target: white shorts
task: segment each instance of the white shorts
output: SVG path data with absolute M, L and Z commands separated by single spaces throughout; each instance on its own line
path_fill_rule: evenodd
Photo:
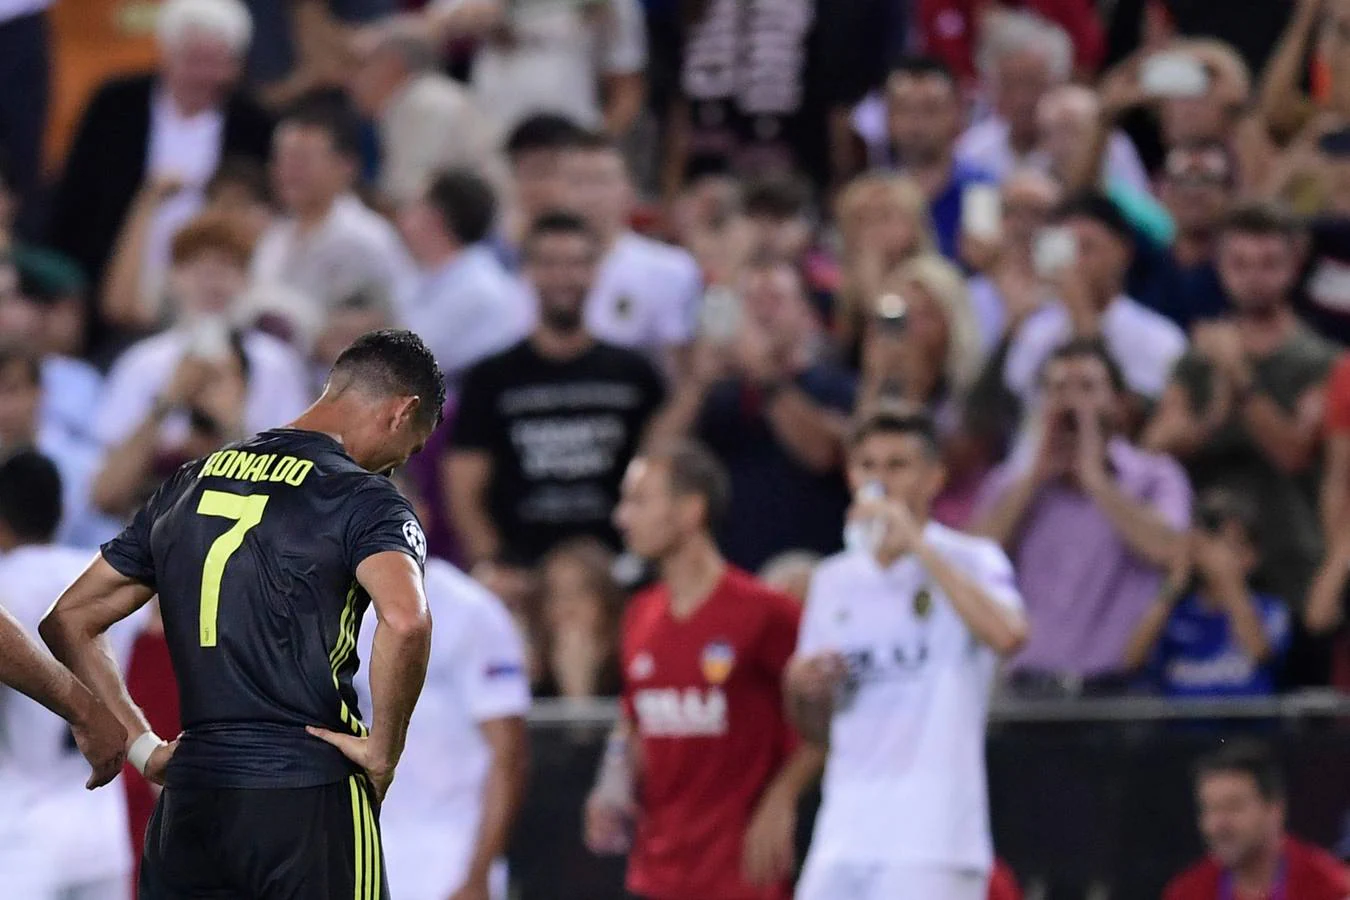
M 984 872 L 920 866 L 839 862 L 816 863 L 809 858 L 796 889 L 795 900 L 986 900 L 990 875 Z

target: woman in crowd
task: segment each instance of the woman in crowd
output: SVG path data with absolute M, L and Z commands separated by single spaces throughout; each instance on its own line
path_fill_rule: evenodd
M 583 538 L 564 543 L 550 552 L 542 564 L 542 594 L 535 637 L 532 680 L 535 696 L 574 699 L 618 695 L 621 681 L 618 658 L 618 625 L 626 595 L 611 573 L 616 557 L 595 539 Z
M 936 252 L 936 238 L 926 198 L 917 183 L 907 177 L 886 173 L 873 173 L 858 177 L 843 190 L 836 203 L 836 215 L 842 246 L 841 261 L 843 268 L 840 288 L 836 296 L 833 327 L 844 358 L 855 366 L 861 359 L 861 343 L 872 300 L 878 295 L 883 281 L 898 265 L 919 254 Z

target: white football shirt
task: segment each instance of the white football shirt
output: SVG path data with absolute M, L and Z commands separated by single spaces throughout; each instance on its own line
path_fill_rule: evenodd
M 689 343 L 693 339 L 702 291 L 702 277 L 698 264 L 688 251 L 630 232 L 619 238 L 602 261 L 585 310 L 586 324 L 591 333 L 603 341 L 642 351 L 653 351 Z
M 479 730 L 479 722 L 527 714 L 531 702 L 522 641 L 505 607 L 491 593 L 446 561 L 433 558 L 426 561 L 425 590 L 434 623 L 431 652 L 426 682 L 411 721 L 402 758 L 380 814 L 391 894 L 404 900 L 444 900 L 460 888 L 474 848 L 481 815 L 481 794 L 490 763 L 490 751 Z M 365 617 L 359 641 L 360 657 L 366 662 L 356 683 L 364 713 L 370 714 L 369 665 L 376 619 L 373 612 Z
M 821 804 L 810 849 L 811 862 L 818 866 L 844 862 L 989 871 L 993 859 L 988 812 L 984 750 L 985 722 L 997 660 L 995 652 L 977 641 L 916 556 L 906 556 L 884 571 L 869 553 L 847 551 L 823 562 L 814 575 L 799 636 L 798 655 L 837 651 L 848 659 L 849 676 L 835 704 Z M 998 602 L 1018 611 L 1022 606 L 1008 558 L 996 544 L 931 523 L 924 528 L 924 538 L 962 573 L 973 579 Z
M 6 896 L 39 898 L 65 895 L 64 891 L 123 877 L 129 884 L 132 862 L 124 790 L 118 781 L 93 792 L 84 789 L 90 770 L 71 739 L 68 725 L 58 716 L 16 691 L 0 686 L 0 811 L 0 871 L 6 874 Z M 32 635 L 53 602 L 93 559 L 91 551 L 36 545 L 16 549 L 0 557 L 0 604 Z M 136 615 L 114 626 L 107 636 L 117 660 L 124 670 L 145 615 Z

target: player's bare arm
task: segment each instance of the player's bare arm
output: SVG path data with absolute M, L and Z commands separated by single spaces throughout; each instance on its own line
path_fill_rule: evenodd
M 325 740 L 366 771 L 381 799 L 393 779 L 394 771 L 403 750 L 408 724 L 424 683 L 430 648 L 432 626 L 418 562 L 402 551 L 384 551 L 366 558 L 356 569 L 357 580 L 372 598 L 377 618 L 370 668 L 372 704 L 370 734 L 362 738 L 310 726 L 310 733 Z
M 830 652 L 806 656 L 798 656 L 791 659 L 784 673 L 784 699 L 787 716 L 804 740 L 821 747 L 827 746 L 835 691 L 845 675 L 845 664 L 841 654 Z
M 768 886 L 791 876 L 794 864 L 798 803 L 803 792 L 817 781 L 823 768 L 826 754 L 823 743 L 807 742 L 800 744 L 770 783 L 755 810 L 745 834 L 743 856 L 744 877 L 750 884 Z
M 99 556 L 65 591 L 45 616 L 39 628 L 41 636 L 56 658 L 69 668 L 110 711 L 125 731 L 124 740 L 128 755 L 135 748 L 134 763 L 150 781 L 162 784 L 165 769 L 176 745 L 156 736 L 144 714 L 129 695 L 120 669 L 105 638 L 106 631 L 114 624 L 127 618 L 151 600 L 154 594 L 152 589 L 121 574 Z
M 522 717 L 510 716 L 485 721 L 479 724 L 479 729 L 490 749 L 491 761 L 482 795 L 482 816 L 464 886 L 450 900 L 487 900 L 490 872 L 494 861 L 505 856 L 512 828 L 524 797 L 528 771 L 527 725 Z
M 630 720 L 621 716 L 610 733 L 594 786 L 585 806 L 584 836 L 587 847 L 594 853 L 604 855 L 625 853 L 628 848 L 630 827 L 636 815 L 636 767 L 634 763 L 632 741 L 636 731 Z
M 92 772 L 86 787 L 93 788 L 109 783 L 117 774 L 125 757 L 126 730 L 110 712 L 71 671 L 51 658 L 4 609 L 0 609 L 0 681 L 40 703 L 69 723 L 80 751 L 91 765 Z

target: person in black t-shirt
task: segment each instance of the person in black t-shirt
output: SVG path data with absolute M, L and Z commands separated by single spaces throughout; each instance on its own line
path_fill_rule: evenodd
M 141 899 L 222 896 L 374 899 L 387 897 L 375 810 L 391 780 L 425 672 L 431 628 L 421 581 L 426 542 L 415 512 L 383 473 L 403 463 L 423 445 L 439 420 L 444 400 L 443 382 L 430 351 L 409 331 L 381 331 L 360 338 L 336 361 L 322 397 L 291 426 L 267 431 L 189 463 L 168 480 L 59 600 L 40 628 L 52 652 L 111 708 L 129 734 L 128 759 L 152 781 L 166 785 L 149 826 L 139 888 Z M 129 695 L 100 635 L 157 594 L 181 701 L 183 732 L 172 744 L 159 740 Z M 379 617 L 370 672 L 374 708 L 367 727 L 352 687 L 360 622 L 372 602 Z
M 568 213 L 551 213 L 536 220 L 523 245 L 526 276 L 538 299 L 538 325 L 527 340 L 470 368 L 462 380 L 448 463 L 452 519 L 471 563 L 499 563 L 509 568 L 531 566 L 564 539 L 590 535 L 617 549 L 618 540 L 610 521 L 622 476 L 656 410 L 666 400 L 663 379 L 649 360 L 639 353 L 597 341 L 584 326 L 583 309 L 595 277 L 600 247 L 597 237 L 582 220 Z

